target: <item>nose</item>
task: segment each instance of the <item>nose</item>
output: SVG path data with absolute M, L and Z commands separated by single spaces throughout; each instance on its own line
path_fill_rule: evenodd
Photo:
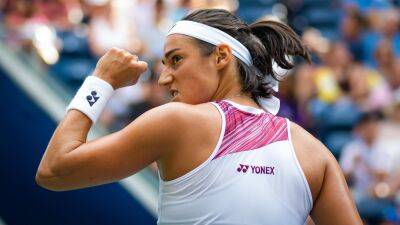
M 161 86 L 169 86 L 170 84 L 173 80 L 173 76 L 168 69 L 169 68 L 164 68 L 162 71 L 160 76 L 158 80 L 158 84 Z

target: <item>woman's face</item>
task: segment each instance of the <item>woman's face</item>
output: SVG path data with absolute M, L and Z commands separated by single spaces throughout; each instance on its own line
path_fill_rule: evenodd
M 160 85 L 167 87 L 172 97 L 171 101 L 188 103 L 189 104 L 198 104 L 207 102 L 211 100 L 215 94 L 219 85 L 220 81 L 217 68 L 216 67 L 216 57 L 214 53 L 208 56 L 202 55 L 197 43 L 196 40 L 187 36 L 178 34 L 168 35 L 164 48 L 164 56 L 163 61 L 164 67 L 158 81 Z

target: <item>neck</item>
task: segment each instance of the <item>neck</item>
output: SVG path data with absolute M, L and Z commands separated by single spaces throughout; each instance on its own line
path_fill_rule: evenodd
M 211 101 L 223 100 L 225 99 L 230 100 L 236 102 L 240 104 L 256 107 L 258 108 L 258 107 L 257 103 L 253 100 L 250 93 L 246 93 L 242 91 L 242 88 L 240 78 L 237 74 L 236 70 L 231 70 L 227 68 L 226 72 L 222 74 L 221 73 L 221 78 L 218 89 L 217 87 L 217 90 L 214 95 L 211 99 Z

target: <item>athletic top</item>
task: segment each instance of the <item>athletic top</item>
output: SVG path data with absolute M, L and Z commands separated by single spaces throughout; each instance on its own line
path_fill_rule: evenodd
M 260 109 L 238 104 L 227 100 L 211 102 L 220 112 L 222 119 L 222 128 L 217 145 L 207 160 L 193 170 L 182 176 L 170 181 L 163 181 L 160 177 L 158 213 L 158 224 L 191 225 L 195 224 L 202 225 L 240 225 L 248 224 L 253 225 L 303 225 L 312 207 L 312 199 L 310 189 L 304 174 L 296 157 L 291 140 L 288 120 L 271 114 Z

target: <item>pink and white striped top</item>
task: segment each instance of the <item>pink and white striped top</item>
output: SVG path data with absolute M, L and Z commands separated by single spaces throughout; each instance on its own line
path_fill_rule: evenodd
M 286 119 L 278 117 L 266 112 L 262 112 L 256 113 L 256 111 L 250 112 L 238 108 L 238 105 L 234 106 L 235 103 L 226 101 L 216 102 L 221 108 L 225 115 L 226 125 L 223 141 L 214 159 L 230 154 L 256 149 L 278 141 L 288 140 L 288 132 Z
M 312 207 L 312 197 L 307 181 L 296 157 L 290 137 L 290 124 L 288 120 L 271 114 L 260 109 L 238 104 L 231 101 L 224 100 L 211 103 L 219 110 L 222 120 L 222 128 L 218 142 L 214 150 L 208 159 L 192 171 L 176 179 L 169 181 L 160 180 L 158 219 L 158 224 L 226 224 L 233 225 L 237 224 L 290 225 L 303 225 Z

